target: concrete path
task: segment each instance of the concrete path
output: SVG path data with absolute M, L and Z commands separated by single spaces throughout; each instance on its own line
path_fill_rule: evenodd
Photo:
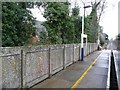
M 88 72 L 86 75 L 76 88 L 106 88 L 107 84 L 108 71 L 109 63 L 109 59 L 110 51 L 108 50 L 103 51 L 102 53 L 98 58 L 96 62 Z
M 109 57 L 110 50 L 104 50 L 102 51 L 97 51 L 84 58 L 84 61 L 79 61 L 66 68 L 66 69 L 61 71 L 58 73 L 54 75 L 49 79 L 47 79 L 44 81 L 32 87 L 31 89 L 36 88 L 69 88 L 70 90 L 71 86 L 73 88 L 106 88 L 107 82 L 107 78 Z

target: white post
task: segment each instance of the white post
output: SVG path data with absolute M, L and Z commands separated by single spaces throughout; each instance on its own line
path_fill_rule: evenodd
M 98 43 L 97 47 L 98 45 L 98 49 L 99 51 L 100 43 L 99 34 L 99 30 L 98 33 L 98 38 L 97 45 Z
M 84 7 L 83 8 L 84 12 L 82 18 L 82 28 L 81 41 L 81 59 L 83 62 L 84 58 L 84 50 L 83 43 L 84 45 L 83 41 L 84 35 L 84 30 L 85 18 L 84 20 L 85 16 L 85 8 L 88 8 L 92 6 L 85 6 L 85 3 L 83 2 Z
M 83 34 L 84 34 L 84 16 L 85 16 L 85 10 L 84 10 L 84 13 L 82 18 L 82 34 L 81 34 L 81 59 L 82 61 L 84 60 Z M 86 9 L 83 7 L 83 9 Z M 85 6 L 85 5 L 84 5 Z

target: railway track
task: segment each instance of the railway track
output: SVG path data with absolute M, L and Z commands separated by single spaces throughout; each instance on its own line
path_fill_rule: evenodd
M 115 65 L 115 61 L 113 53 L 113 51 L 111 51 L 110 61 L 110 65 L 109 70 L 110 68 L 110 72 L 109 75 L 110 73 L 109 77 L 110 75 L 109 79 L 110 77 L 109 82 L 109 90 L 119 90 L 118 85 L 117 78 Z

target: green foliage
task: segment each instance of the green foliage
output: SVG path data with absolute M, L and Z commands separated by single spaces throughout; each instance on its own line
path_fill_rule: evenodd
M 75 6 L 72 10 L 72 15 L 74 16 L 78 16 L 79 14 L 79 10 L 81 9 L 77 6 Z
M 44 24 L 48 31 L 48 36 L 50 43 L 56 44 L 67 43 L 80 43 L 81 39 L 82 23 L 82 19 L 80 15 L 79 17 L 79 7 L 75 6 L 72 10 L 72 14 L 70 17 L 69 12 L 70 14 L 69 10 L 68 6 L 69 7 L 68 3 L 62 3 L 58 2 L 60 3 L 47 3 L 45 7 L 44 17 L 48 20 Z M 85 17 L 85 34 L 89 35 L 88 36 L 88 42 L 94 43 L 95 41 L 96 43 L 98 32 L 98 25 L 99 27 L 97 20 L 97 15 L 96 8 L 93 8 L 91 14 L 89 16 Z
M 85 28 L 85 34 L 87 34 L 88 40 L 88 42 L 91 42 L 92 44 L 93 40 L 93 35 L 92 30 L 93 32 L 92 28 L 91 17 L 89 16 L 88 15 L 85 19 L 85 25 L 84 30 Z
M 81 39 L 81 35 L 82 25 L 82 19 L 79 15 L 80 8 L 77 6 L 75 6 L 72 10 L 72 16 L 71 16 L 73 20 L 73 24 L 74 34 L 74 43 L 80 43 Z
M 82 31 L 82 18 L 79 15 L 76 15 L 73 13 L 72 17 L 73 17 L 73 20 L 74 21 L 73 24 L 74 24 L 74 43 L 80 43 L 81 40 L 81 31 Z M 75 16 L 74 15 L 75 15 Z
M 46 20 L 43 25 L 46 27 L 48 33 L 48 37 L 46 38 L 45 34 L 43 32 L 40 36 L 40 42 L 36 43 L 39 44 L 61 44 L 80 43 L 81 41 L 82 22 L 82 18 L 79 14 L 80 7 L 76 6 L 72 9 L 72 15 L 68 15 L 70 14 L 69 7 L 70 4 L 67 2 L 50 2 L 44 3 L 34 2 L 23 2 L 19 3 L 17 2 L 15 3 L 11 2 L 9 3 L 3 3 L 2 8 L 2 18 L 3 18 L 2 22 L 3 26 L 2 25 L 3 32 L 2 37 L 3 45 L 1 46 L 20 46 L 25 45 L 29 43 L 32 36 L 34 36 L 35 32 L 35 28 L 34 25 L 35 25 L 33 16 L 32 16 L 30 11 L 26 8 L 32 8 L 36 5 L 38 7 L 42 6 L 45 10 L 44 11 L 44 15 L 42 15 L 46 18 L 47 22 Z M 92 8 L 92 12 L 86 17 L 85 18 L 85 34 L 89 35 L 88 36 L 88 42 L 94 43 L 97 40 L 98 30 L 99 25 L 97 19 L 97 14 L 96 7 L 93 6 Z
M 85 32 L 88 36 L 88 42 L 95 43 L 97 41 L 98 35 L 98 29 L 99 25 L 97 19 L 97 13 L 96 8 L 93 8 L 89 16 L 85 17 Z
M 73 37 L 74 37 L 73 25 L 72 24 L 73 20 L 72 19 L 69 15 L 69 3 L 65 2 L 67 3 L 59 2 L 50 2 L 49 4 L 48 2 L 44 8 L 45 8 L 44 16 L 47 20 L 44 24 L 45 28 L 46 27 L 48 31 L 48 39 L 51 44 L 55 44 L 68 43 L 73 43 L 74 41 Z
M 61 29 L 62 35 L 63 39 L 62 37 L 63 44 L 67 44 L 74 43 L 75 37 L 74 25 L 74 21 L 72 17 L 69 16 L 68 20 L 65 22 L 64 23 L 64 27 L 62 31 Z
M 41 32 L 39 38 L 40 36 L 40 42 L 41 44 L 45 44 L 47 39 L 46 34 L 47 33 Z
M 20 3 L 22 2 L 17 3 L 16 1 L 16 3 L 10 2 L 5 2 L 3 3 L 2 4 L 2 46 L 22 46 L 28 44 L 30 40 L 32 35 L 35 31 L 34 23 L 34 19 L 33 16 L 32 16 L 30 11 L 26 9 L 27 7 L 26 8 L 26 3 Z

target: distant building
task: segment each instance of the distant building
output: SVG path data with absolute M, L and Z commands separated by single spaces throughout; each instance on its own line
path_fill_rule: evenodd
M 32 36 L 32 43 L 35 43 L 39 41 L 43 41 L 42 40 L 40 37 L 41 32 L 43 32 L 47 38 L 48 34 L 48 33 L 46 29 L 42 24 L 43 24 L 43 22 L 36 20 L 35 25 L 36 29 L 35 34 L 36 35 Z
M 48 36 L 48 33 L 46 29 L 42 24 L 43 24 L 43 22 L 36 20 L 35 25 L 37 29 L 36 30 L 36 35 L 38 35 L 39 36 L 41 32 L 43 32 L 47 35 L 45 36 Z

